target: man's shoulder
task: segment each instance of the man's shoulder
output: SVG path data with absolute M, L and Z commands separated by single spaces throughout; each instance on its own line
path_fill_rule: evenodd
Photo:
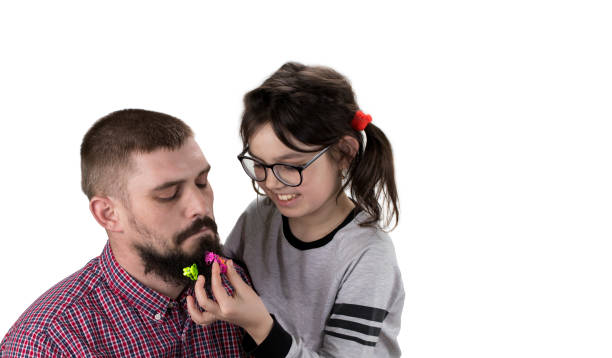
M 63 319 L 65 313 L 75 305 L 83 304 L 84 299 L 100 282 L 98 263 L 99 258 L 94 258 L 79 270 L 56 284 L 44 293 L 29 306 L 11 328 L 3 340 L 0 350 L 3 354 L 16 349 L 31 349 L 27 346 L 42 344 L 47 338 L 47 332 L 58 320 Z
M 100 282 L 99 257 L 97 257 L 88 262 L 85 266 L 56 284 L 37 299 L 28 310 L 39 315 L 51 315 L 51 318 L 61 316 L 64 311 L 71 306 L 82 302 L 84 297 L 88 295 Z

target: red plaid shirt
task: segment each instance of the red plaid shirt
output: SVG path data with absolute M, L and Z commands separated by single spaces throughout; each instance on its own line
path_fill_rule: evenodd
M 193 293 L 193 287 L 188 288 L 177 300 L 170 299 L 139 283 L 125 271 L 114 258 L 108 242 L 101 255 L 91 261 L 83 268 L 59 283 L 45 293 L 30 306 L 7 333 L 0 346 L 0 357 L 40 357 L 73 356 L 84 357 L 105 356 L 128 357 L 248 357 L 241 345 L 243 332 L 240 328 L 220 320 L 206 327 L 195 324 L 189 317 L 186 306 L 186 296 Z M 237 266 L 238 273 L 250 284 L 243 270 Z

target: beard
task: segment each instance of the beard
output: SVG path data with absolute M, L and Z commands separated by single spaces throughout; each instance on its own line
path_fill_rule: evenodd
M 179 285 L 186 285 L 192 283 L 191 279 L 183 275 L 183 268 L 188 267 L 195 263 L 198 268 L 199 274 L 205 275 L 206 283 L 210 283 L 211 271 L 212 266 L 205 264 L 205 256 L 207 251 L 220 255 L 222 248 L 217 231 L 216 222 L 209 217 L 204 218 L 195 220 L 188 228 L 174 235 L 172 242 L 177 246 L 162 252 L 153 247 L 152 243 L 144 245 L 134 243 L 134 247 L 137 251 L 144 265 L 144 270 L 145 274 L 154 274 L 158 276 L 168 283 Z M 194 238 L 199 241 L 196 249 L 191 253 L 184 252 L 178 245 L 199 231 L 206 226 L 213 233 Z M 134 222 L 135 227 L 137 231 L 150 237 L 152 236 L 148 230 L 141 228 Z

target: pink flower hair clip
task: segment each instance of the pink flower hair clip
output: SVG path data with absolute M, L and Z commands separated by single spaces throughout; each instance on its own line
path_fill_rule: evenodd
M 227 260 L 224 259 L 220 256 L 212 252 L 207 252 L 205 259 L 206 264 L 212 265 L 212 263 L 216 260 L 219 265 L 221 273 L 224 274 L 227 272 L 227 263 L 226 265 Z

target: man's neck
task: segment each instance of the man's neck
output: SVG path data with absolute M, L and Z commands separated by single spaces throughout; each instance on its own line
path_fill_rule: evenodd
M 109 241 L 115 259 L 124 270 L 140 283 L 149 288 L 171 299 L 176 299 L 184 289 L 186 285 L 172 284 L 167 282 L 160 277 L 152 273 L 145 274 L 143 263 L 139 255 L 133 250 L 126 248 L 110 239 Z

